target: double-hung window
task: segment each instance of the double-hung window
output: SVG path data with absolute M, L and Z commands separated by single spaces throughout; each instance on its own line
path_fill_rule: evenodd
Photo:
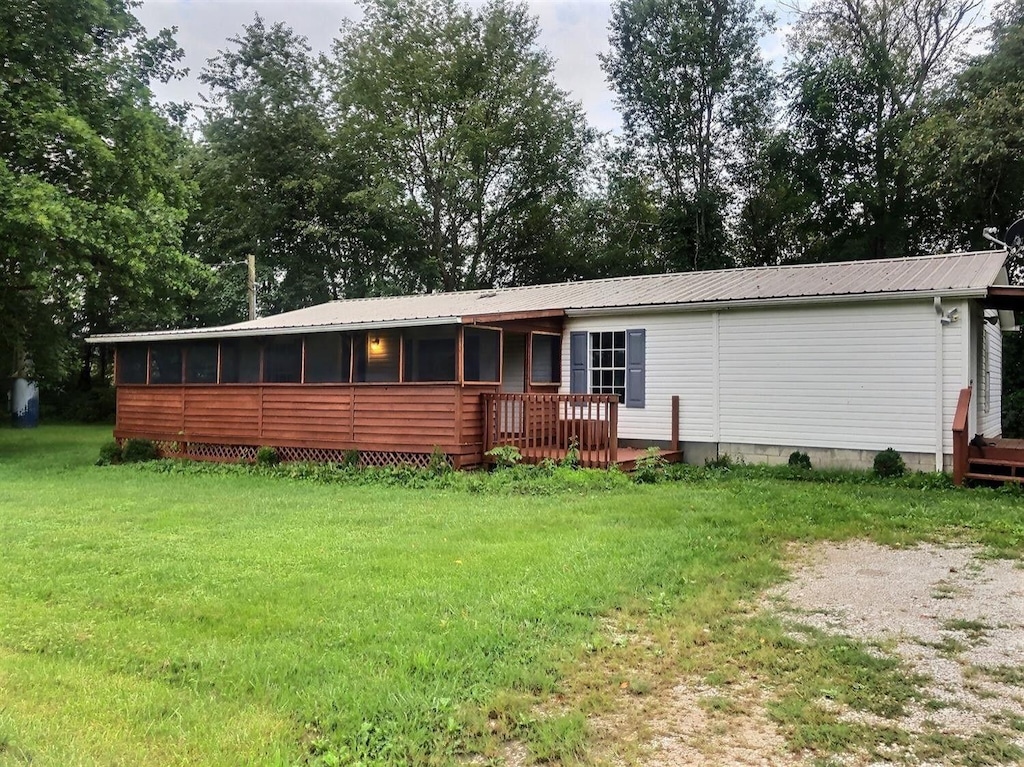
M 581 332 L 570 332 L 570 392 L 575 393 L 608 394 L 615 395 L 628 408 L 645 408 L 645 378 L 646 332 L 642 329 L 621 330 Z

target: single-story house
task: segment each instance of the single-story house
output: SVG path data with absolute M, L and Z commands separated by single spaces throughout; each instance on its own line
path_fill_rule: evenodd
M 501 289 L 343 300 L 226 326 L 93 336 L 89 341 L 116 345 L 117 439 L 149 438 L 166 452 L 207 459 L 234 460 L 252 456 L 259 445 L 275 446 L 285 460 L 342 460 L 357 451 L 362 463 L 425 462 L 438 451 L 457 467 L 481 464 L 489 447 L 515 443 L 530 460 L 558 456 L 572 445 L 591 466 L 623 461 L 652 444 L 696 464 L 728 452 L 734 460 L 784 462 L 792 450 L 806 451 L 816 466 L 864 467 L 880 449 L 895 447 L 914 470 L 951 469 L 954 462 L 954 423 L 962 393 L 960 434 L 1000 436 L 1001 332 L 1014 324 L 1011 309 L 1024 305 L 1024 288 L 1008 287 L 1004 250 L 911 258 L 639 276 Z

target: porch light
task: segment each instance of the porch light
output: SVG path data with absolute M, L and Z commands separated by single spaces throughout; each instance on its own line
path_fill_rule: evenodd
M 387 355 L 384 340 L 378 335 L 376 335 L 369 337 L 369 348 L 368 346 L 369 357 L 374 358 L 379 358 Z

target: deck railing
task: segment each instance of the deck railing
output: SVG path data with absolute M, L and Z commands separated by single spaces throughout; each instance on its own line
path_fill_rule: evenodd
M 483 395 L 484 417 L 484 453 L 497 446 L 510 445 L 519 449 L 524 461 L 535 464 L 546 458 L 560 461 L 573 446 L 579 451 L 580 465 L 592 468 L 606 468 L 617 463 L 618 437 L 618 397 L 613 395 L 515 393 L 488 393 Z
M 954 416 L 952 429 L 953 443 L 953 480 L 955 485 L 962 485 L 968 471 L 970 444 L 968 433 L 969 409 L 972 392 L 971 386 L 961 390 Z

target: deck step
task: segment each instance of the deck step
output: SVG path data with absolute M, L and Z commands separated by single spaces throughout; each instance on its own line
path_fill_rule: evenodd
M 1024 468 L 1024 458 L 1014 459 L 1001 459 L 977 457 L 972 456 L 969 460 L 971 465 L 981 464 L 986 465 Z
M 992 474 L 970 471 L 965 474 L 965 478 L 977 480 L 1005 482 L 1024 482 L 1024 476 L 1020 476 L 1000 474 Z

